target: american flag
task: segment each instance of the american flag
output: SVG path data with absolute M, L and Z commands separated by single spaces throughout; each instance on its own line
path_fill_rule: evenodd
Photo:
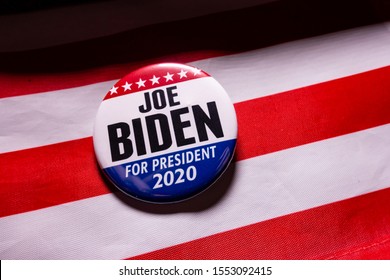
M 210 1 L 198 1 L 191 7 L 184 1 L 146 1 L 142 4 L 120 1 L 90 1 L 23 11 L 19 14 L 9 7 L 0 17 L 0 259 L 389 259 L 390 255 L 390 25 L 383 1 L 315 1 Z M 92 142 L 93 125 L 99 104 L 118 79 L 139 67 L 160 62 L 185 63 L 204 70 L 215 78 L 225 88 L 234 104 L 238 121 L 238 140 L 235 158 L 223 177 L 204 193 L 190 200 L 170 205 L 155 205 L 134 200 L 120 193 L 105 180 L 96 162 Z

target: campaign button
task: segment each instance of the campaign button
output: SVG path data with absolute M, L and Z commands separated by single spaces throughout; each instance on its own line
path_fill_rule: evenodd
M 216 80 L 204 71 L 187 65 L 172 63 L 163 63 L 144 67 L 130 73 L 116 83 L 107 93 L 98 110 L 95 122 L 93 140 L 96 157 L 103 172 L 114 185 L 125 193 L 140 200 L 157 203 L 167 203 L 180 201 L 191 197 L 203 191 L 215 182 L 227 168 L 233 156 L 236 144 L 237 132 L 237 122 L 234 107 L 225 90 Z

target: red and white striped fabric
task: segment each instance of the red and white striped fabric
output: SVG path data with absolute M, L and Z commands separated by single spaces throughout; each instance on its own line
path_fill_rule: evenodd
M 247 41 L 238 29 L 251 26 L 245 19 L 255 19 L 282 4 L 273 2 L 258 7 L 161 24 L 94 39 L 15 52 L 3 51 L 0 55 L 3 65 L 0 74 L 0 259 L 327 259 L 390 259 L 390 23 L 363 24 L 342 30 L 324 30 L 318 34 L 296 34 L 287 40 L 266 41 L 259 32 Z M 235 159 L 225 175 L 209 190 L 188 201 L 171 205 L 151 205 L 125 197 L 103 179 L 95 159 L 91 138 L 94 119 L 101 100 L 117 79 L 139 66 L 162 61 L 187 63 L 205 70 L 222 84 L 234 103 L 238 120 L 238 141 Z M 235 30 L 215 36 L 211 23 L 218 19 L 220 25 L 229 27 L 232 16 L 244 22 Z M 143 40 L 151 44 L 150 33 L 168 37 L 172 28 L 177 28 L 167 47 L 156 42 L 154 47 L 143 45 Z M 229 36 L 233 46 L 223 47 Z M 196 34 L 184 35 L 186 27 Z M 197 30 L 210 26 L 211 32 Z

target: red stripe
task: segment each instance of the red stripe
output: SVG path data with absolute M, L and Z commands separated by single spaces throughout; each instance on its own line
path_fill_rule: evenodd
M 390 188 L 383 190 L 338 202 L 299 212 L 206 237 L 134 257 L 133 259 L 390 259 Z
M 99 174 L 99 169 L 95 161 L 92 141 L 92 137 L 68 142 L 15 152 L 3 154 L 0 158 L 0 176 L 1 180 L 0 199 L 2 206 L 0 209 L 0 216 L 4 216 L 55 205 L 108 193 L 109 191 Z
M 314 85 L 251 101 L 247 101 L 235 104 L 238 121 L 240 146 L 237 152 L 237 160 L 243 159 L 329 138 L 376 126 L 390 122 L 390 66 L 352 76 Z
M 389 108 L 390 104 L 390 66 L 380 69 L 275 95 L 239 103 L 235 105 L 238 118 L 239 134 L 236 159 L 241 160 L 312 142 L 321 140 L 385 124 L 390 122 Z M 2 206 L 0 210 L 0 216 L 4 216 L 55 205 L 99 195 L 109 192 L 99 173 L 94 157 L 91 138 L 86 138 L 37 148 L 3 154 L 0 158 L 0 176 L 1 180 L 0 199 Z

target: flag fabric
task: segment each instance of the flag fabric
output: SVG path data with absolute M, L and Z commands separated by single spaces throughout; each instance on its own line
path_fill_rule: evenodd
M 347 3 L 336 6 L 334 1 L 320 1 L 320 9 L 309 1 L 244 1 L 240 6 L 228 5 L 222 10 L 214 2 L 209 9 L 205 0 L 187 14 L 183 10 L 171 10 L 180 1 L 166 1 L 171 4 L 167 18 L 161 17 L 160 6 L 142 10 L 151 20 L 141 22 L 141 15 L 125 30 L 116 26 L 116 33 L 105 30 L 82 39 L 77 31 L 65 38 L 59 30 L 50 40 L 38 42 L 23 34 L 9 38 L 25 36 L 26 44 L 19 43 L 13 47 L 8 40 L 0 49 L 0 259 L 390 259 L 390 25 L 371 1 L 354 1 L 354 7 Z M 144 203 L 125 196 L 109 183 L 100 172 L 95 157 L 92 142 L 93 125 L 99 104 L 115 82 L 131 71 L 149 63 L 174 62 L 185 63 L 202 69 L 215 78 L 227 91 L 235 107 L 238 123 L 238 139 L 235 157 L 225 174 L 208 190 L 187 201 L 165 205 Z M 20 15 L 2 15 L 1 20 L 9 24 Z

